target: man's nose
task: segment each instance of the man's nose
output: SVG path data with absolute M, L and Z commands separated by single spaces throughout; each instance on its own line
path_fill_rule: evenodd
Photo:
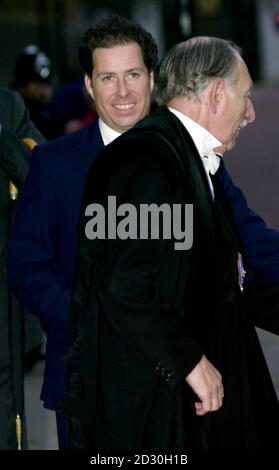
M 124 78 L 123 79 L 119 79 L 118 84 L 118 92 L 119 96 L 124 97 L 126 97 L 129 91 L 129 88 L 127 83 Z
M 248 123 L 252 123 L 255 119 L 256 118 L 256 114 L 255 111 L 254 106 L 251 99 L 249 97 L 247 104 L 246 114 L 245 119 L 246 119 Z

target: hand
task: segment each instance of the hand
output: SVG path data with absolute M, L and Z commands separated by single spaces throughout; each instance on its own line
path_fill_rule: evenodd
M 185 380 L 193 390 L 200 400 L 201 401 L 195 402 L 196 415 L 202 416 L 209 412 L 218 410 L 222 405 L 224 394 L 222 379 L 222 377 L 218 370 L 209 362 L 205 356 L 202 356 L 201 360 L 191 372 L 187 376 Z

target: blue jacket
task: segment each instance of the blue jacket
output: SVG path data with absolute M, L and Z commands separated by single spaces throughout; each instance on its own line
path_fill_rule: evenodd
M 262 218 L 258 216 L 255 212 L 248 208 L 246 199 L 240 189 L 235 186 L 223 165 L 221 165 L 220 170 L 218 174 L 231 205 L 239 233 L 243 243 L 243 255 L 245 264 L 245 268 L 250 270 L 257 274 L 262 280 L 279 283 L 279 232 L 273 229 L 268 228 Z
M 33 313 L 39 317 L 47 331 L 46 363 L 43 387 L 41 396 L 47 408 L 55 409 L 58 399 L 64 391 L 66 382 L 66 365 L 62 355 L 66 346 L 68 319 L 72 280 L 74 270 L 77 245 L 76 228 L 86 175 L 93 160 L 104 145 L 99 131 L 98 120 L 87 128 L 59 139 L 36 147 L 31 158 L 30 170 L 18 208 L 9 247 L 8 260 L 8 274 L 12 287 L 20 301 Z
M 80 205 L 87 172 L 93 160 L 104 145 L 99 131 L 98 120 L 89 127 L 68 136 L 42 145 L 36 148 L 32 155 L 30 171 L 18 209 L 9 248 L 8 271 L 10 282 L 17 296 L 29 310 L 39 317 L 46 327 L 47 335 L 46 365 L 43 387 L 41 396 L 47 408 L 55 409 L 58 400 L 66 387 L 66 365 L 62 356 L 66 347 L 68 319 L 72 280 L 75 263 L 77 244 L 76 232 Z M 267 228 L 263 220 L 247 207 L 247 202 L 240 190 L 234 186 L 225 168 L 221 166 L 219 175 L 231 204 L 243 243 L 245 264 L 265 279 L 279 282 L 279 232 Z

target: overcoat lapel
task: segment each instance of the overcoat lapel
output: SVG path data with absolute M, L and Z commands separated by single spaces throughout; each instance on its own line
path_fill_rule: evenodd
M 173 133 L 171 141 L 176 143 L 176 155 L 184 169 L 184 173 L 186 177 L 185 183 L 190 185 L 190 191 L 193 195 L 194 215 L 194 219 L 202 228 L 201 233 L 205 233 L 208 238 L 208 241 L 213 240 L 215 233 L 215 212 L 214 203 L 208 183 L 206 173 L 199 154 L 193 141 L 190 135 L 176 116 L 165 108 L 161 109 L 165 114 L 168 120 L 168 131 Z
M 84 134 L 83 132 L 82 138 L 78 141 L 77 146 L 78 151 L 80 160 L 80 165 L 76 164 L 76 169 L 84 178 L 84 159 L 86 159 L 89 163 L 94 161 L 101 150 L 104 148 L 104 144 L 101 135 L 99 127 L 99 119 L 96 119 L 91 125 L 86 128 Z

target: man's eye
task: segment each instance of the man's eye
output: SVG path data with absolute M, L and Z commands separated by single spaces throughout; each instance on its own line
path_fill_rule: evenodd
M 129 77 L 134 78 L 138 78 L 139 77 L 139 73 L 137 72 L 131 72 L 129 75 Z
M 105 81 L 112 81 L 113 77 L 114 76 L 108 75 L 106 76 L 104 76 L 102 80 Z

